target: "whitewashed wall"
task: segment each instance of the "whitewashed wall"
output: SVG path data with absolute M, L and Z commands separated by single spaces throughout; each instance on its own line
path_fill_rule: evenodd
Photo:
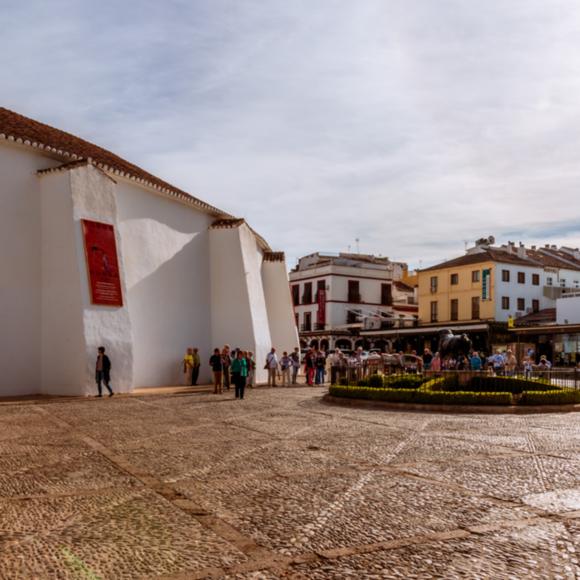
M 299 346 L 298 334 L 294 320 L 291 295 L 289 290 L 287 269 L 285 261 L 264 261 L 262 265 L 262 277 L 268 315 L 272 345 L 282 352 L 286 351 L 291 352 L 294 348 Z
M 271 347 L 271 339 L 266 305 L 261 275 L 261 263 L 262 257 L 253 234 L 245 224 L 235 228 L 219 228 L 210 230 L 211 292 L 211 333 L 213 344 L 220 348 L 225 344 L 254 352 L 257 363 L 257 381 L 266 380 L 266 372 L 263 368 L 266 355 Z
M 181 362 L 187 346 L 196 346 L 200 349 L 201 367 L 200 382 L 207 382 L 211 379 L 208 363 L 211 347 L 209 245 L 208 228 L 212 221 L 212 217 L 197 210 L 163 197 L 137 185 L 120 180 L 117 187 L 117 201 L 122 248 L 126 257 L 126 277 L 129 311 L 132 322 L 134 349 L 134 381 L 136 386 L 177 385 L 182 381 Z
M 0 142 L 0 174 L 1 178 L 0 199 L 0 396 L 32 394 L 39 391 L 41 375 L 41 338 L 40 333 L 41 311 L 41 213 L 40 186 L 36 170 L 54 166 L 60 163 L 19 146 Z

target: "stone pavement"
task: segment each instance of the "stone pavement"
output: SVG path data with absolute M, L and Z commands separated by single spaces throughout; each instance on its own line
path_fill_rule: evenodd
M 321 403 L 322 388 L 252 389 L 244 401 L 233 401 L 233 395 L 177 394 L 0 405 L 0 579 L 215 578 L 580 578 L 580 414 L 509 416 L 450 415 L 403 413 L 334 407 Z

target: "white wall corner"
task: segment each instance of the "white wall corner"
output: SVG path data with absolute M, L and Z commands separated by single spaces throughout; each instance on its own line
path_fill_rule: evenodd
M 116 193 L 116 184 L 105 173 L 90 165 L 75 168 L 69 171 L 72 197 L 78 268 L 81 282 L 82 315 L 84 332 L 85 353 L 84 390 L 86 394 L 97 392 L 94 379 L 97 348 L 104 345 L 112 363 L 111 384 L 115 392 L 130 392 L 133 387 L 133 344 L 132 329 L 128 305 L 128 295 L 125 277 L 125 268 L 117 216 Z M 114 225 L 123 299 L 123 307 L 116 307 L 93 305 L 91 301 L 81 219 L 87 219 Z

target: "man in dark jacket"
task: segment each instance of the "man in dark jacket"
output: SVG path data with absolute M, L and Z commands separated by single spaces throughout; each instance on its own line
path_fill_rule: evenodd
M 96 363 L 96 373 L 95 377 L 98 388 L 98 397 L 102 397 L 102 383 L 104 383 L 109 392 L 109 397 L 113 396 L 113 392 L 110 386 L 110 377 L 111 363 L 109 357 L 105 353 L 105 348 L 101 346 L 98 349 L 98 355 Z

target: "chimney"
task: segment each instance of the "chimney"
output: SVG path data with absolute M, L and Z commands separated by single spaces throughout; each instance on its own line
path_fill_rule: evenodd
M 531 248 L 534 252 L 536 250 L 536 246 L 534 245 L 532 245 Z
M 517 254 L 519 258 L 525 259 L 527 256 L 526 249 L 523 243 L 521 242 L 519 242 L 519 246 L 517 248 Z

